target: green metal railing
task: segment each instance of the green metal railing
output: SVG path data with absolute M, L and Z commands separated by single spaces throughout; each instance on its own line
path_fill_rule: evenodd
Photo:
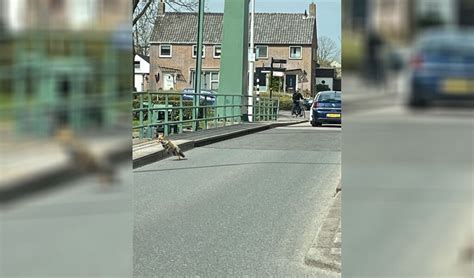
M 181 92 L 133 92 L 133 130 L 138 132 L 139 138 L 149 138 L 153 137 L 155 132 L 164 133 L 165 136 L 170 134 L 181 133 L 186 129 L 193 131 L 204 129 L 220 127 L 231 125 L 243 122 L 243 117 L 247 112 L 248 105 L 236 104 L 235 103 L 248 103 L 245 96 L 234 94 L 219 94 L 211 96 L 205 93 L 187 93 L 183 95 Z M 272 121 L 277 120 L 279 109 L 279 102 L 278 98 L 253 97 L 253 111 L 251 115 L 254 121 Z M 221 106 L 216 103 L 223 103 Z
M 49 136 L 52 129 L 60 121 L 78 131 L 97 127 L 101 129 L 111 128 L 121 123 L 119 119 L 122 115 L 123 110 L 129 116 L 130 103 L 129 92 L 131 85 L 130 81 L 127 77 L 133 74 L 130 67 L 116 67 L 122 62 L 128 62 L 132 58 L 130 52 L 116 49 L 111 39 L 113 33 L 105 32 L 93 32 L 41 31 L 35 30 L 31 32 L 18 33 L 7 38 L 0 38 L 0 94 L 5 95 L 0 97 L 0 119 L 9 121 L 18 134 L 30 134 Z M 125 99 L 127 105 L 122 105 Z

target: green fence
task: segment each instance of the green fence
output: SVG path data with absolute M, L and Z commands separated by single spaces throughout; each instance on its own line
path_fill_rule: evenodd
M 123 62 L 128 63 L 132 57 L 129 50 L 118 49 L 112 40 L 112 33 L 81 31 L 74 32 L 58 31 L 33 31 L 21 33 L 5 38 L 0 38 L 0 120 L 9 122 L 12 129 L 19 135 L 50 136 L 57 127 L 67 125 L 75 131 L 84 131 L 95 128 L 101 130 L 107 129 L 114 130 L 120 123 L 124 111 L 129 118 L 130 112 L 130 95 L 131 79 L 125 78 L 134 74 L 131 67 L 116 67 Z M 125 107 L 121 104 L 124 100 L 128 101 Z
M 211 128 L 221 127 L 243 122 L 247 113 L 248 105 L 234 104 L 235 103 L 248 103 L 246 96 L 231 94 L 223 94 L 211 95 L 204 93 L 188 93 L 184 94 L 180 92 L 133 92 L 133 130 L 138 132 L 138 138 L 151 138 L 158 132 L 166 135 L 180 133 L 186 130 L 193 131 Z M 253 97 L 253 112 L 251 115 L 254 121 L 272 121 L 277 120 L 279 109 L 279 100 L 276 98 Z M 218 103 L 225 103 L 222 105 L 217 105 L 217 98 L 224 99 Z

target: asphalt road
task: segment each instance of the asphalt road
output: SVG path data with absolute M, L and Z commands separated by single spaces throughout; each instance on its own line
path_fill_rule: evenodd
M 278 128 L 186 151 L 187 160 L 177 161 L 171 158 L 134 170 L 135 191 L 134 208 L 134 277 L 163 276 L 194 276 L 209 277 L 242 276 L 260 277 L 269 275 L 288 276 L 332 277 L 336 275 L 304 265 L 304 258 L 328 208 L 329 202 L 340 178 L 341 145 L 340 128 L 336 127 L 313 128 L 307 123 L 296 126 Z
M 463 249 L 473 244 L 474 226 L 473 209 L 474 199 L 473 184 L 474 114 L 472 108 L 438 106 L 424 111 L 407 110 L 401 102 L 392 102 L 390 106 L 367 105 L 365 109 L 346 114 L 343 126 L 342 155 L 343 189 L 342 249 L 344 277 L 473 277 L 473 262 L 463 261 L 461 256 Z
M 97 176 L 87 176 L 64 185 L 60 187 L 10 203 L 8 207 L 3 207 L 0 211 L 0 277 L 132 277 L 132 245 L 133 217 L 132 208 L 133 186 L 131 171 L 131 162 L 119 166 L 119 182 L 109 190 L 105 190 L 99 186 Z

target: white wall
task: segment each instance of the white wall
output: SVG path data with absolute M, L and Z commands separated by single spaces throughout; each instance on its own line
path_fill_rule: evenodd
M 144 91 L 144 78 L 142 74 L 135 74 L 134 77 L 134 86 L 136 90 L 140 92 L 140 91 Z
M 136 68 L 135 71 L 135 73 L 145 73 L 149 74 L 150 72 L 150 64 L 139 56 L 137 55 L 136 54 L 134 59 L 135 63 L 136 61 L 140 62 L 140 68 Z
M 18 31 L 25 27 L 24 26 L 23 20 L 26 8 L 26 4 L 25 0 L 0 0 L 4 2 L 5 7 L 7 11 L 6 18 L 6 24 L 9 29 L 13 31 Z
M 138 68 L 134 68 L 134 87 L 135 87 L 137 91 L 143 91 L 147 88 L 146 84 L 145 86 L 143 85 L 147 82 L 144 75 L 145 74 L 149 75 L 150 69 L 150 64 L 139 56 L 135 55 L 134 61 L 140 63 L 140 67 Z
M 69 0 L 67 3 L 68 16 L 70 19 L 70 23 L 72 28 L 77 29 L 82 28 L 86 26 L 91 23 L 91 21 L 97 20 L 96 18 L 98 5 L 97 4 L 97 0 Z

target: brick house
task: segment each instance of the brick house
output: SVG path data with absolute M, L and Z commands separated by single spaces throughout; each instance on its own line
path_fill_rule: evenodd
M 314 92 L 314 73 L 317 65 L 316 60 L 317 39 L 316 26 L 316 6 L 313 2 L 309 7 L 309 13 L 255 13 L 255 20 L 256 71 L 255 79 L 259 78 L 260 91 L 266 91 L 269 83 L 269 75 L 264 68 L 270 66 L 271 58 L 287 60 L 287 64 L 281 66 L 287 69 L 281 74 L 284 81 L 284 91 L 288 88 Z M 179 90 L 186 88 L 193 87 L 196 62 L 196 38 L 198 15 L 193 13 L 164 12 L 164 5 L 161 5 L 150 41 L 150 65 L 151 89 L 160 90 Z M 202 69 L 203 73 L 202 79 L 203 89 L 219 90 L 219 77 L 223 19 L 223 13 L 206 13 L 204 18 L 203 59 Z

